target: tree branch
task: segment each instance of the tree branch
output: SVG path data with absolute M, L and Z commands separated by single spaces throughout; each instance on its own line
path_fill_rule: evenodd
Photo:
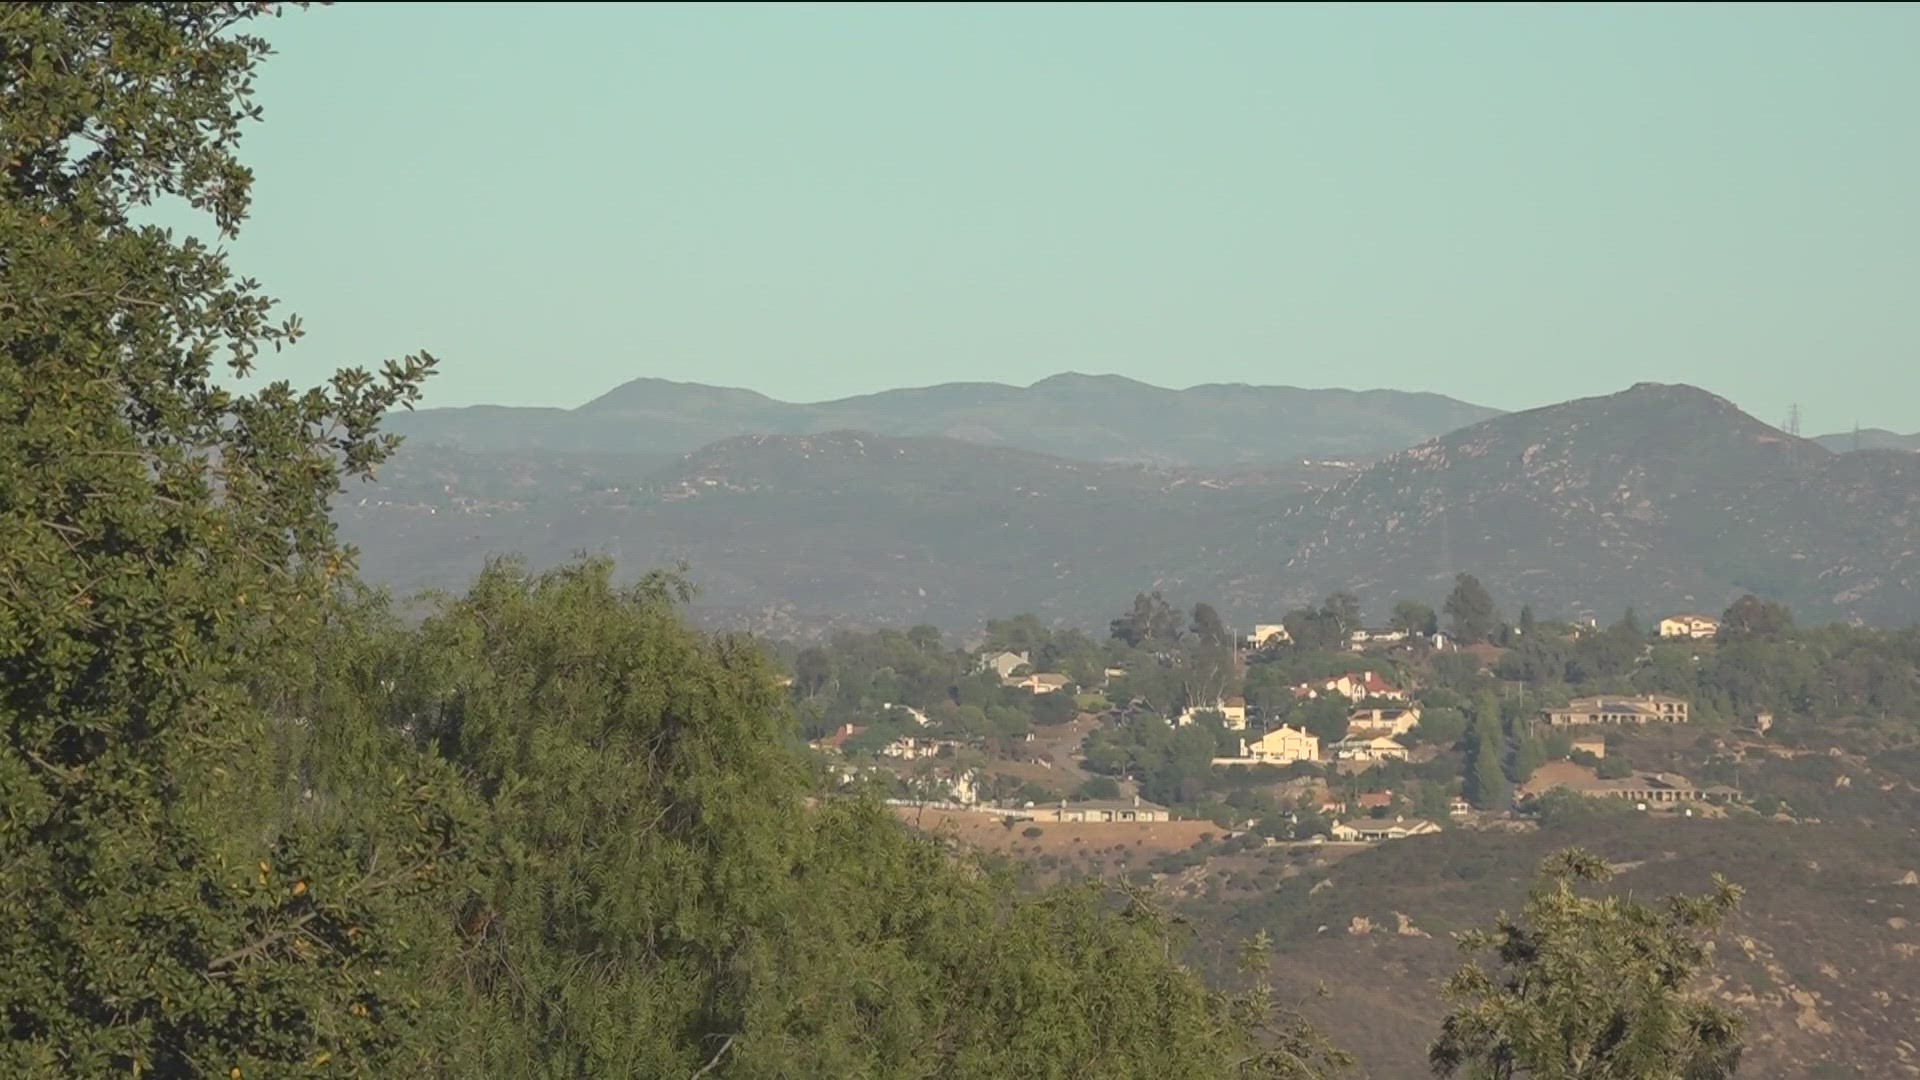
M 717 1067 L 736 1039 L 737 1035 L 730 1033 L 725 1039 L 721 1046 L 707 1063 L 691 1075 L 690 1080 L 697 1080 Z

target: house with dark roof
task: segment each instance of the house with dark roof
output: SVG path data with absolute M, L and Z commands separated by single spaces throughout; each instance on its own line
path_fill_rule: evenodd
M 1617 696 L 1597 696 L 1572 699 L 1564 708 L 1542 710 L 1542 719 L 1550 726 L 1561 727 L 1661 723 L 1680 724 L 1689 722 L 1689 704 L 1685 699 L 1667 695 L 1652 694 L 1635 697 Z

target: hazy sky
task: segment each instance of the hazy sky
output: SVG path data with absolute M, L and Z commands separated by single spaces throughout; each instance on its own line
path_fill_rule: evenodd
M 1026 383 L 1060 370 L 1119 373 L 1168 386 L 1221 382 L 1428 389 L 1508 409 L 1618 389 L 1642 379 L 1703 384 L 1776 424 L 1800 401 L 1807 431 L 1920 425 L 1920 7 L 1195 7 L 674 7 L 346 4 L 282 19 L 258 88 L 268 119 L 246 142 L 260 179 L 240 262 L 307 320 L 309 340 L 273 371 L 300 379 L 424 346 L 446 358 L 429 403 L 576 404 L 638 375 L 746 386 L 793 401 L 966 378 Z

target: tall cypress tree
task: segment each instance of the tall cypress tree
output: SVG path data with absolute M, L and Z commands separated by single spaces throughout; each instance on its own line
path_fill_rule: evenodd
M 1501 812 L 1510 806 L 1510 791 L 1503 766 L 1504 742 L 1498 722 L 1483 712 L 1476 724 L 1472 750 L 1465 779 L 1465 796 L 1476 808 Z

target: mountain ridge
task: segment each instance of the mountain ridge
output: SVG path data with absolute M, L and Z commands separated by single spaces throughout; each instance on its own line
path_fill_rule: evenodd
M 681 454 L 507 453 L 412 445 L 339 518 L 371 578 L 400 589 L 459 583 L 489 553 L 518 550 L 547 565 L 583 550 L 609 550 L 634 572 L 688 558 L 705 591 L 704 610 L 759 626 L 928 622 L 958 628 L 1016 610 L 1097 628 L 1141 588 L 1162 587 L 1184 602 L 1206 599 L 1233 620 L 1264 621 L 1344 587 L 1380 616 L 1402 597 L 1438 603 L 1459 571 L 1480 575 L 1511 615 L 1524 603 L 1541 613 L 1615 615 L 1625 608 L 1716 610 L 1748 590 L 1792 604 L 1806 616 L 1897 623 L 1920 619 L 1920 456 L 1887 451 L 1837 454 L 1757 420 L 1718 395 L 1681 384 L 1639 384 L 1620 392 L 1484 419 L 1365 464 L 1178 465 L 1093 461 L 943 436 L 896 436 L 857 431 L 739 434 Z
M 988 382 L 959 382 L 891 389 L 821 402 L 788 404 L 755 391 L 646 377 L 630 380 L 573 409 L 478 406 L 393 413 L 389 429 L 422 443 L 483 451 L 684 453 L 719 439 L 748 434 L 814 434 L 847 429 L 894 436 L 946 436 L 1094 461 L 1148 461 L 1174 465 L 1264 465 L 1326 457 L 1371 458 L 1494 414 L 1498 411 L 1434 393 L 1206 384 L 1181 390 L 1158 387 L 1121 376 L 1061 372 L 1024 387 Z
M 1286 548 L 1289 569 L 1329 580 L 1389 579 L 1401 587 L 1441 591 L 1454 572 L 1466 570 L 1500 582 L 1512 605 L 1612 616 L 1627 606 L 1719 606 L 1748 590 L 1772 595 L 1816 612 L 1901 622 L 1920 614 L 1920 565 L 1906 532 L 1920 501 L 1920 472 L 1895 456 L 1838 455 L 1754 418 L 1723 398 L 1691 386 L 1642 383 L 1620 392 L 1492 418 L 1388 457 L 1253 527 L 1271 545 Z

